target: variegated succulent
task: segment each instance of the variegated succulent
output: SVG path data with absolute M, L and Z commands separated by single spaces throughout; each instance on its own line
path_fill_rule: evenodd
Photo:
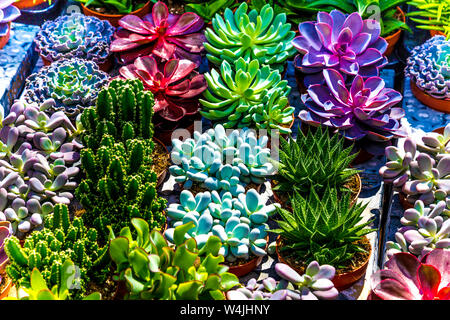
M 87 107 L 95 104 L 95 100 L 101 88 L 107 84 L 109 80 L 109 76 L 107 73 L 100 71 L 95 62 L 77 58 L 57 60 L 49 66 L 41 68 L 38 72 L 31 75 L 27 78 L 24 91 L 24 99 L 29 103 L 35 102 L 42 103 L 47 99 L 54 98 L 55 104 L 49 105 L 46 111 L 51 114 L 56 111 L 63 111 L 69 118 L 73 119 Z

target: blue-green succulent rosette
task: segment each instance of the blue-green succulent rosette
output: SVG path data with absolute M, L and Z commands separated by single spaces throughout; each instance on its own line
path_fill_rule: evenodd
M 99 19 L 92 16 L 88 16 L 78 13 L 61 16 L 54 20 L 50 20 L 45 22 L 37 34 L 35 40 L 36 46 L 42 57 L 51 62 L 66 58 L 76 57 L 93 61 L 99 64 L 105 63 L 108 58 L 111 54 L 110 47 L 115 28 L 108 21 Z
M 406 75 L 410 77 L 417 87 L 432 97 L 439 99 L 450 99 L 450 41 L 447 41 L 444 36 L 435 36 L 427 41 L 423 44 L 414 48 L 412 51 L 410 56 L 407 61 L 407 65 L 405 71 Z
M 26 81 L 24 92 L 24 98 L 26 102 L 31 103 L 35 102 L 41 104 L 51 97 L 55 100 L 55 104 L 51 106 L 45 111 L 50 114 L 59 111 L 63 111 L 69 118 L 74 119 L 87 107 L 94 105 L 99 91 L 108 83 L 110 78 L 108 74 L 100 70 L 95 62 L 77 58 L 59 60 L 46 67 L 41 68 L 40 71 L 29 76 Z

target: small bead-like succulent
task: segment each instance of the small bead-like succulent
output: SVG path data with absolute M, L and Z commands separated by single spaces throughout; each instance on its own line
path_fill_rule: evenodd
M 356 76 L 351 84 L 347 85 L 342 75 L 334 69 L 327 69 L 322 72 L 326 83 L 311 85 L 308 89 L 308 93 L 301 97 L 307 108 L 299 113 L 299 118 L 308 124 L 314 126 L 325 126 L 342 135 L 347 139 L 354 141 L 365 138 L 369 139 L 368 144 L 383 143 L 395 137 L 402 137 L 403 135 L 400 119 L 404 116 L 404 109 L 393 107 L 402 100 L 402 95 L 393 89 L 385 88 L 385 83 L 380 77 L 371 77 L 364 80 L 360 75 Z
M 141 219 L 133 218 L 132 223 L 138 236 L 133 240 L 129 227 L 122 229 L 119 236 L 115 237 L 114 233 L 111 234 L 110 254 L 113 261 L 116 265 L 116 278 L 126 281 L 128 291 L 124 299 L 132 299 L 185 300 L 192 300 L 205 299 L 224 300 L 224 293 L 239 284 L 238 278 L 234 275 L 227 272 L 228 268 L 221 264 L 225 259 L 218 254 L 220 246 L 220 240 L 212 235 L 200 250 L 195 240 L 186 236 L 186 232 L 195 226 L 193 222 L 175 228 L 173 234 L 174 246 L 170 246 L 161 234 L 155 230 L 151 230 L 146 222 Z
M 93 16 L 86 16 L 79 13 L 75 13 L 70 15 L 63 15 L 53 20 L 49 20 L 44 23 L 36 36 L 35 41 L 37 49 L 44 58 L 51 62 L 66 58 L 76 57 L 93 61 L 98 64 L 105 63 L 110 55 L 109 47 L 115 30 L 107 20 L 101 20 Z
M 335 268 L 329 265 L 324 265 L 320 266 L 316 261 L 312 261 L 306 269 L 304 275 L 300 275 L 288 265 L 281 263 L 275 264 L 275 270 L 278 276 L 282 278 L 279 282 L 273 278 L 269 277 L 263 280 L 261 284 L 258 284 L 255 278 L 250 279 L 245 287 L 232 290 L 227 292 L 227 296 L 228 300 L 332 300 L 336 299 L 338 295 L 338 291 L 334 286 L 332 280 L 335 274 Z
M 158 63 L 153 56 L 146 56 L 137 58 L 134 63 L 123 67 L 119 71 L 121 76 L 126 79 L 139 79 L 143 81 L 145 89 L 151 91 L 154 95 L 155 99 L 154 112 L 164 119 L 170 121 L 178 121 L 184 117 L 196 114 L 199 108 L 199 103 L 198 99 L 201 93 L 206 90 L 207 86 L 204 76 L 195 71 L 196 65 L 191 61 L 184 59 L 180 60 L 176 59 L 171 59 L 165 63 Z
M 0 3 L 0 35 L 1 37 L 6 36 L 10 27 L 9 26 L 10 23 L 21 15 L 21 13 L 19 9 L 13 5 L 15 1 L 13 0 L 1 0 Z
M 387 242 L 387 257 L 389 258 L 396 253 L 401 252 L 408 252 L 420 257 L 424 256 L 435 248 L 450 249 L 450 220 L 445 214 L 447 207 L 446 201 L 441 201 L 436 204 L 431 204 L 426 208 L 421 200 L 417 200 L 413 208 L 408 209 L 404 212 L 404 216 L 400 220 L 404 227 L 401 227 L 395 235 L 396 243 L 391 241 Z
M 11 237 L 6 240 L 5 247 L 10 263 L 6 268 L 7 273 L 17 287 L 31 288 L 31 273 L 34 268 L 38 269 L 50 287 L 57 285 L 61 288 L 62 272 L 62 267 L 65 261 L 69 259 L 76 265 L 79 277 L 69 294 L 72 299 L 84 294 L 89 281 L 104 281 L 108 271 L 109 258 L 108 253 L 108 246 L 100 247 L 97 242 L 97 230 L 84 227 L 83 221 L 80 217 L 76 217 L 71 221 L 69 215 L 69 211 L 66 205 L 59 204 L 55 207 L 53 215 L 47 217 L 46 226 L 42 231 L 37 231 L 27 237 L 22 248 L 17 237 Z
M 292 44 L 295 34 L 291 29 L 291 25 L 286 22 L 286 16 L 284 13 L 275 15 L 272 7 L 268 4 L 263 7 L 259 12 L 254 9 L 247 13 L 248 7 L 247 3 L 243 2 L 234 13 L 229 8 L 225 9 L 223 17 L 217 14 L 212 20 L 213 29 L 207 28 L 205 34 L 207 41 L 204 45 L 207 52 L 207 57 L 210 62 L 218 66 L 225 60 L 232 63 L 241 57 L 248 63 L 253 60 L 258 60 L 261 65 L 270 65 L 271 69 L 276 69 L 281 72 L 287 59 L 295 53 L 295 49 Z
M 56 111 L 64 111 L 72 120 L 87 107 L 93 105 L 101 88 L 107 84 L 109 80 L 109 75 L 99 69 L 95 62 L 77 58 L 69 58 L 56 61 L 50 65 L 42 68 L 36 73 L 29 76 L 26 81 L 24 92 L 24 99 L 29 103 L 35 102 L 42 103 L 48 99 L 53 98 L 56 104 L 50 106 L 46 111 L 51 114 Z
M 239 258 L 249 259 L 250 254 L 263 257 L 266 253 L 265 248 L 267 243 L 266 239 L 268 227 L 266 223 L 269 217 L 275 213 L 277 204 L 266 205 L 259 194 L 254 189 L 250 189 L 246 194 L 240 194 L 238 198 L 232 198 L 231 194 L 226 192 L 219 195 L 216 191 L 199 193 L 195 196 L 187 190 L 183 190 L 180 196 L 180 204 L 171 204 L 167 210 L 172 227 L 166 230 L 165 235 L 170 242 L 174 241 L 175 227 L 192 222 L 196 225 L 186 233 L 186 237 L 195 239 L 200 250 L 212 235 L 219 237 L 223 244 L 219 253 L 225 257 L 227 261 L 234 261 Z
M 73 197 L 72 191 L 76 188 L 75 178 L 79 171 L 77 163 L 80 157 L 79 152 L 82 146 L 77 139 L 82 130 L 78 121 L 76 128 L 63 112 L 56 112 L 50 117 L 43 111 L 54 104 L 54 100 L 49 99 L 39 106 L 35 104 L 26 104 L 22 101 L 18 101 L 12 105 L 9 115 L 4 119 L 2 109 L 0 113 L 0 166 L 0 221 L 11 221 L 16 236 L 22 237 L 27 233 L 37 227 L 41 226 L 45 216 L 52 212 L 54 204 L 59 203 L 69 204 Z
M 152 123 L 154 102 L 153 95 L 150 91 L 144 91 L 143 83 L 139 79 L 129 80 L 114 79 L 104 88 L 99 92 L 95 107 L 86 108 L 81 115 L 80 120 L 84 128 L 83 136 L 83 144 L 88 148 L 97 150 L 104 135 L 106 134 L 111 136 L 118 141 L 125 143 L 127 140 L 139 138 L 151 141 L 154 132 Z
M 435 36 L 427 41 L 423 44 L 414 48 L 411 53 L 407 61 L 405 72 L 417 86 L 421 90 L 433 97 L 439 99 L 450 99 L 450 41 L 446 40 L 444 36 Z
M 381 167 L 379 172 L 385 183 L 392 183 L 396 191 L 402 191 L 406 196 L 407 201 L 412 204 L 417 200 L 421 200 L 426 205 L 448 198 L 450 194 L 450 156 L 445 136 L 441 136 L 429 133 L 422 137 L 422 142 L 416 142 L 413 138 L 409 137 L 399 143 L 398 147 L 390 146 L 386 148 L 385 153 L 388 160 L 385 166 Z M 450 125 L 446 126 L 447 135 L 450 129 Z
M 290 91 L 286 80 L 282 81 L 279 72 L 267 66 L 260 67 L 258 60 L 253 60 L 247 63 L 242 57 L 230 64 L 225 59 L 220 66 L 220 74 L 213 68 L 210 73 L 206 73 L 205 77 L 208 84 L 208 90 L 204 92 L 204 99 L 199 99 L 203 107 L 200 112 L 204 117 L 213 121 L 222 123 L 225 128 L 234 128 L 253 127 L 269 129 L 281 129 L 283 125 L 290 125 L 294 108 L 289 107 L 287 97 Z
M 307 75 L 304 80 L 306 86 L 323 82 L 322 71 L 331 68 L 337 70 L 343 74 L 351 76 L 358 75 L 365 78 L 379 76 L 379 71 L 387 62 L 387 58 L 383 55 L 388 46 L 387 41 L 380 37 L 381 28 L 379 22 L 371 19 L 363 20 L 358 12 L 347 15 L 337 10 L 333 10 L 329 13 L 320 11 L 317 15 L 317 22 L 304 22 L 299 25 L 300 36 L 296 37 L 292 42 L 294 46 L 300 53 L 294 60 L 294 66 Z
M 435 249 L 420 261 L 415 256 L 408 253 L 398 253 L 386 262 L 385 268 L 372 275 L 370 283 L 372 292 L 376 296 L 383 300 L 450 300 L 450 287 L 448 279 L 450 278 L 450 250 L 440 249 Z
M 211 190 L 226 190 L 236 195 L 244 191 L 243 187 L 239 185 L 238 179 L 243 184 L 253 183 L 260 184 L 264 182 L 266 177 L 273 173 L 274 168 L 270 161 L 270 150 L 266 147 L 268 139 L 266 135 L 257 140 L 255 132 L 245 128 L 241 130 L 234 130 L 228 135 L 223 126 L 219 124 L 202 134 L 194 131 L 194 139 L 190 138 L 183 141 L 176 139 L 172 140 L 173 148 L 171 154 L 173 164 L 169 169 L 170 173 L 175 177 L 175 181 L 184 184 L 184 188 L 189 189 L 196 183 Z
M 146 56 L 151 54 L 158 57 L 163 61 L 167 61 L 171 59 L 187 59 L 194 62 L 199 67 L 201 59 L 201 54 L 204 50 L 203 42 L 206 41 L 202 31 L 205 22 L 196 14 L 191 12 L 187 12 L 182 15 L 178 15 L 170 14 L 165 3 L 159 1 L 152 7 L 152 13 L 145 15 L 142 19 L 134 15 L 127 15 L 118 21 L 121 28 L 118 28 L 114 36 L 115 38 L 111 45 L 111 51 L 119 53 L 120 61 L 125 64 L 132 63 L 137 57 Z

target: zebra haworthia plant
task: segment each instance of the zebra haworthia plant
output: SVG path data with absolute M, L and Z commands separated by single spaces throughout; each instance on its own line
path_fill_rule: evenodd
M 269 175 L 273 173 L 274 168 L 270 161 L 270 149 L 266 147 L 268 139 L 267 135 L 257 139 L 255 132 L 246 128 L 239 130 L 234 130 L 228 134 L 222 125 L 217 125 L 213 128 L 208 130 L 204 134 L 194 131 L 194 139 L 190 138 L 183 141 L 176 139 L 172 140 L 173 147 L 171 158 L 174 164 L 169 169 L 170 173 L 174 176 L 177 183 L 183 183 L 184 188 L 190 189 L 195 183 L 210 190 L 224 190 L 236 195 L 244 191 L 243 185 L 251 183 L 262 184 Z
M 265 5 L 260 11 L 252 10 L 247 13 L 248 5 L 244 1 L 237 9 L 234 14 L 230 8 L 225 9 L 223 17 L 217 14 L 212 20 L 213 29 L 207 28 L 205 34 L 207 41 L 204 45 L 207 52 L 207 57 L 210 62 L 218 66 L 225 60 L 232 63 L 241 57 L 248 63 L 252 60 L 258 60 L 261 65 L 270 65 L 272 69 L 276 69 L 281 72 L 287 59 L 296 52 L 291 42 L 294 38 L 295 34 L 291 29 L 291 25 L 286 22 L 286 14 L 281 14 L 275 15 L 272 8 L 269 4 Z

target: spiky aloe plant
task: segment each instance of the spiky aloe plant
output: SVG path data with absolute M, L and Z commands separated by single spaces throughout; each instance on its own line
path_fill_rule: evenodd
M 210 62 L 216 65 L 220 65 L 224 59 L 232 63 L 242 56 L 248 64 L 251 60 L 257 59 L 263 65 L 269 65 L 274 69 L 281 71 L 286 60 L 295 53 L 295 49 L 291 43 L 294 38 L 295 34 L 291 29 L 291 25 L 286 22 L 286 15 L 283 13 L 275 16 L 273 10 L 268 3 L 260 11 L 252 10 L 247 13 L 248 6 L 244 1 L 237 9 L 234 14 L 230 8 L 225 9 L 223 17 L 217 14 L 212 20 L 213 30 L 207 27 L 205 34 L 207 41 L 204 45 L 207 52 L 207 57 Z
M 350 194 L 345 194 L 338 199 L 337 190 L 328 187 L 321 198 L 312 187 L 307 199 L 297 193 L 291 198 L 292 212 L 278 208 L 282 220 L 277 221 L 281 229 L 271 230 L 280 235 L 285 242 L 280 251 L 291 251 L 306 264 L 315 260 L 320 264 L 328 264 L 333 266 L 337 269 L 344 267 L 353 257 L 356 253 L 365 251 L 361 244 L 355 243 L 374 229 L 367 228 L 372 221 L 363 222 L 362 214 L 367 206 L 358 203 L 350 207 Z
M 358 170 L 349 168 L 350 164 L 356 156 L 356 154 L 351 154 L 352 146 L 344 148 L 344 138 L 337 135 L 330 136 L 330 132 L 319 127 L 314 133 L 311 129 L 305 135 L 300 129 L 296 141 L 291 137 L 286 140 L 282 137 L 280 139 L 280 149 L 279 153 L 280 159 L 278 163 L 278 171 L 274 179 L 278 182 L 273 190 L 290 193 L 297 192 L 304 194 L 308 192 L 313 186 L 317 192 L 322 193 L 329 185 L 342 191 L 346 182 L 354 175 L 358 173 Z

